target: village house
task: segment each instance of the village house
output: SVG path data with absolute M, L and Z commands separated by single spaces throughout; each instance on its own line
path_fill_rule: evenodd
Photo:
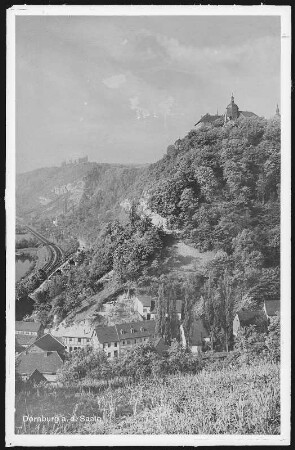
M 210 342 L 210 337 L 209 333 L 204 324 L 203 320 L 200 318 L 195 318 L 191 326 L 189 336 L 184 331 L 183 325 L 180 325 L 180 334 L 182 346 L 185 348 L 190 348 L 191 352 L 197 354 L 202 352 L 205 344 Z
M 42 324 L 38 322 L 20 321 L 15 321 L 15 334 L 17 335 L 30 336 L 39 337 L 43 334 L 44 328 Z
M 109 358 L 115 358 L 123 354 L 127 350 L 138 344 L 148 342 L 155 337 L 155 321 L 151 320 L 144 321 L 116 324 L 113 326 L 97 326 L 93 335 L 93 347 L 100 350 L 104 350 Z
M 19 321 L 15 321 L 15 352 L 18 353 L 22 352 L 26 348 L 30 345 L 38 338 L 43 335 L 44 329 L 42 324 L 37 322 Z
M 48 382 L 55 382 L 57 379 L 57 371 L 63 366 L 65 355 L 65 347 L 60 340 L 48 333 L 39 338 L 16 357 L 16 371 L 24 381 L 30 379 L 37 370 Z M 33 378 L 40 376 L 36 372 Z
M 155 320 L 156 316 L 156 311 L 157 299 L 156 297 L 152 297 L 148 295 L 137 295 L 134 299 L 134 307 L 135 311 L 137 311 L 144 320 Z M 183 303 L 182 300 L 176 300 L 176 313 L 179 320 L 183 319 L 182 318 L 182 307 Z
M 238 311 L 234 318 L 233 323 L 233 335 L 236 337 L 241 329 L 245 329 L 243 328 L 248 327 L 251 325 L 255 325 L 264 327 L 266 324 L 266 320 L 264 312 L 260 310 L 256 311 L 251 311 L 245 310 L 241 309 L 243 310 Z
M 84 319 L 83 321 L 68 326 L 65 324 L 61 324 L 53 329 L 51 330 L 51 334 L 56 337 L 60 338 L 65 346 L 65 349 L 69 352 L 80 349 L 92 346 L 92 337 L 94 329 L 90 324 L 88 320 Z
M 141 294 L 134 297 L 134 310 L 137 311 L 144 320 L 150 320 L 155 318 L 155 312 L 156 298 L 146 295 Z

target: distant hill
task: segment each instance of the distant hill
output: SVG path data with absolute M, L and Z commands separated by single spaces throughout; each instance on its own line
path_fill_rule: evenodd
M 139 192 L 143 174 L 147 171 L 148 165 L 131 165 L 88 163 L 75 164 L 58 167 L 44 168 L 17 175 L 16 180 L 16 206 L 17 216 L 27 219 L 31 218 L 38 221 L 48 218 L 52 221 L 56 218 L 62 217 L 64 222 L 74 235 L 79 235 L 91 240 L 95 236 L 98 225 L 118 217 L 124 210 L 119 204 L 129 197 L 134 198 Z

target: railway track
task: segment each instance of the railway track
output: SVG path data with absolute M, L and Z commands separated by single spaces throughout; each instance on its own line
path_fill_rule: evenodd
M 23 226 L 40 241 L 47 247 L 50 255 L 49 260 L 42 268 L 42 269 L 46 274 L 48 277 L 56 267 L 62 262 L 63 262 L 64 256 L 64 252 L 55 244 L 51 242 L 43 236 L 38 232 L 29 226 L 22 223 Z

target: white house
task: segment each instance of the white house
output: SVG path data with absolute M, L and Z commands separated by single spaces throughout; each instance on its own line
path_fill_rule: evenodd
M 152 297 L 148 295 L 141 294 L 134 297 L 134 307 L 135 311 L 137 311 L 144 320 L 154 320 L 156 317 L 156 311 L 157 299 L 156 297 Z M 182 318 L 182 307 L 183 303 L 182 300 L 176 300 L 176 313 L 179 320 L 183 319 Z
M 44 329 L 42 324 L 38 322 L 20 321 L 15 321 L 15 352 L 18 353 L 22 352 L 26 348 L 30 345 L 38 338 L 43 335 Z
M 156 298 L 152 297 L 148 295 L 143 295 L 141 294 L 134 297 L 134 310 L 138 312 L 142 318 L 146 320 L 150 320 L 155 318 L 155 312 Z
M 55 328 L 51 330 L 51 335 L 61 338 L 64 345 L 67 351 L 70 352 L 79 349 L 93 346 L 92 339 L 94 329 L 86 319 L 82 321 L 68 326 L 64 322 Z
M 115 358 L 123 354 L 127 350 L 138 344 L 148 342 L 155 337 L 155 321 L 150 320 L 142 321 L 118 324 L 111 326 L 97 326 L 93 335 L 93 347 L 105 351 L 108 358 Z

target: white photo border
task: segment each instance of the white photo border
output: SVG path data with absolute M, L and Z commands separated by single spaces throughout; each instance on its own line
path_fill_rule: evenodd
M 70 6 L 64 5 L 60 6 L 54 5 L 43 6 L 27 5 L 18 5 L 7 10 L 7 138 L 6 161 L 6 217 L 7 221 L 6 234 L 6 262 L 7 266 L 6 309 L 7 324 L 6 341 L 6 446 L 151 446 L 182 446 L 243 445 L 290 445 L 291 368 L 291 197 L 291 7 L 262 5 L 256 6 L 234 6 L 142 5 Z M 281 300 L 281 320 L 284 325 L 281 330 L 281 434 L 276 436 L 262 435 L 144 435 L 144 439 L 138 435 L 17 435 L 14 430 L 15 387 L 14 364 L 15 360 L 14 351 L 15 340 L 14 336 L 15 318 L 15 149 L 15 17 L 29 15 L 114 16 L 139 16 L 208 15 L 281 16 L 281 113 L 282 127 L 281 136 L 282 140 L 281 163 Z

